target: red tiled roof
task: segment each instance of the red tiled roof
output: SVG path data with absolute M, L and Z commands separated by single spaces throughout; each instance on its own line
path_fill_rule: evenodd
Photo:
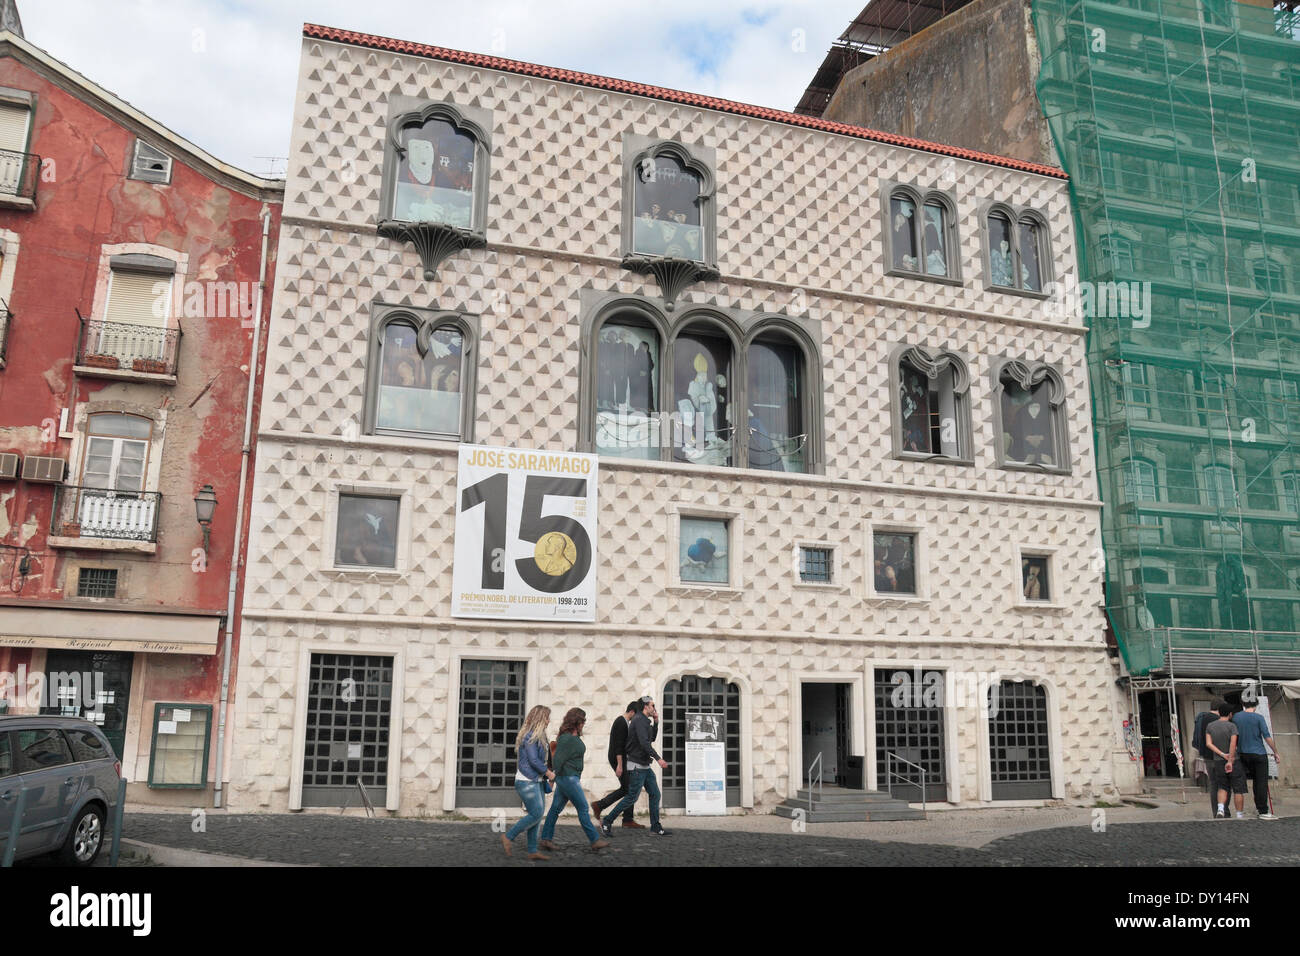
M 715 110 L 965 159 L 1066 180 L 1067 174 L 1058 168 L 868 129 L 778 110 L 596 75 L 361 33 L 306 23 L 302 33 L 307 37 L 463 64 L 658 99 L 700 108 Z

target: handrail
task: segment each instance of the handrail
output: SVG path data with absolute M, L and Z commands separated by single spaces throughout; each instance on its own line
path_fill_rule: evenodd
M 813 813 L 813 769 L 816 768 L 817 772 L 816 776 L 817 788 L 817 799 L 820 800 L 822 795 L 822 781 L 823 753 L 819 752 L 817 756 L 809 767 L 807 778 L 809 795 L 808 799 L 809 805 L 809 814 Z
M 886 756 L 887 760 L 886 767 L 886 781 L 887 791 L 892 797 L 892 777 L 896 776 L 901 780 L 911 783 L 909 779 L 903 775 L 895 773 L 892 769 L 892 761 L 896 760 L 920 771 L 921 777 L 922 801 L 922 811 L 926 813 L 927 803 L 926 769 L 920 765 L 907 760 L 892 751 L 887 751 Z

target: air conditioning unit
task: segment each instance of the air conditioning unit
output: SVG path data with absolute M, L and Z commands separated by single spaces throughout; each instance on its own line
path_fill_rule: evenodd
M 0 479 L 15 480 L 18 474 L 19 455 L 11 453 L 0 453 Z
M 23 480 L 33 482 L 40 482 L 57 483 L 63 480 L 66 464 L 65 459 L 54 457 L 27 456 L 23 461 L 22 476 Z

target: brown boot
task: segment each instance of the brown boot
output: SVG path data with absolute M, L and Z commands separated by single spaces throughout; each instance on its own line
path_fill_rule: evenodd
M 622 827 L 633 829 L 644 829 L 645 825 L 638 823 L 633 820 L 626 820 L 622 823 Z
M 507 857 L 512 856 L 512 843 L 505 834 L 500 835 L 503 848 Z
M 609 841 L 603 838 L 597 840 L 590 844 L 590 850 L 594 852 L 609 846 Z
M 542 849 L 554 852 L 560 849 L 554 842 L 550 840 L 543 839 L 539 841 L 539 847 Z
M 529 854 L 527 858 L 530 860 L 539 861 L 547 861 L 551 858 L 539 852 L 537 853 Z

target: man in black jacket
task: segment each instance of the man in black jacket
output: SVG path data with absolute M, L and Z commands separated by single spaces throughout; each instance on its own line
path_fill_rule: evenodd
M 634 805 L 643 787 L 648 791 L 650 802 L 650 833 L 661 837 L 669 834 L 661 825 L 659 816 L 661 793 L 651 764 L 657 762 L 661 769 L 666 769 L 667 763 L 654 749 L 652 743 L 657 731 L 644 711 L 649 710 L 651 715 L 655 714 L 653 702 L 648 704 L 642 699 L 632 705 L 635 712 L 629 725 L 624 768 L 628 781 L 628 794 L 610 812 L 610 817 L 615 816 Z M 602 827 L 605 836 L 612 836 L 611 824 L 607 818 Z
M 591 810 L 596 823 L 600 826 L 603 809 L 621 801 L 628 793 L 628 776 L 624 771 L 624 761 L 630 723 L 636 712 L 636 701 L 627 705 L 625 713 L 616 718 L 610 732 L 608 755 L 609 763 L 620 782 L 619 788 L 592 804 Z M 629 805 L 623 813 L 623 826 L 629 828 L 644 828 L 642 824 L 636 823 L 634 819 L 634 807 Z

